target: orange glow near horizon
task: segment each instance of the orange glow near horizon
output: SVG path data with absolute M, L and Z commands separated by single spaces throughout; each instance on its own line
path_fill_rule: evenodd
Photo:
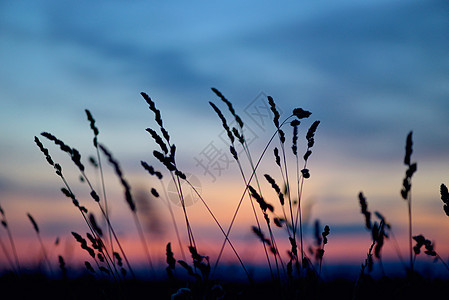
M 304 233 L 304 252 L 314 262 L 315 241 L 314 224 L 319 220 L 321 233 L 326 224 L 330 227 L 329 243 L 325 247 L 324 263 L 333 266 L 344 264 L 358 266 L 365 261 L 371 242 L 371 233 L 364 228 L 364 218 L 360 211 L 358 193 L 362 191 L 366 197 L 373 221 L 379 221 L 374 212 L 382 214 L 392 229 L 382 251 L 384 261 L 408 261 L 407 203 L 400 197 L 399 192 L 406 167 L 400 164 L 364 162 L 344 155 L 338 157 L 332 152 L 316 151 L 307 164 L 312 177 L 304 181 L 301 203 Z M 215 264 L 227 231 L 238 205 L 242 201 L 229 238 L 245 264 L 267 266 L 267 260 L 263 245 L 250 228 L 259 222 L 266 238 L 269 232 L 258 203 L 245 192 L 245 183 L 235 163 L 215 181 L 193 168 L 186 173 L 188 181 L 196 188 L 200 198 L 187 182 L 182 181 L 182 191 L 186 204 L 186 210 L 199 254 L 209 256 L 211 264 Z M 29 176 L 36 177 L 31 188 L 3 194 L 2 204 L 15 241 L 19 258 L 24 265 L 36 266 L 43 258 L 41 246 L 25 213 L 31 213 L 39 224 L 41 236 L 53 265 L 57 268 L 57 256 L 61 254 L 69 265 L 78 266 L 91 259 L 70 233 L 77 232 L 85 238 L 89 229 L 78 209 L 74 207 L 71 200 L 58 191 L 57 186 L 65 186 L 58 176 L 49 179 L 49 169 L 38 169 L 45 174 L 41 178 L 34 173 Z M 166 245 L 170 241 L 175 258 L 190 261 L 188 247 L 190 242 L 187 234 L 185 218 L 176 188 L 170 176 L 165 174 L 162 182 L 140 169 L 124 173 L 130 184 L 137 210 L 137 215 L 145 231 L 145 237 L 152 261 L 158 268 L 165 265 Z M 442 204 L 438 199 L 438 182 L 446 176 L 436 164 L 425 160 L 413 179 L 413 235 L 422 234 L 433 242 L 442 257 L 449 255 L 449 241 L 441 229 L 447 226 L 448 221 L 441 208 Z M 143 245 L 140 239 L 133 215 L 123 196 L 123 187 L 109 165 L 105 170 L 106 191 L 108 202 L 109 219 L 131 264 L 145 269 L 148 264 Z M 280 254 L 285 262 L 289 259 L 288 252 L 291 248 L 286 227 L 279 228 L 274 225 L 273 217 L 290 219 L 288 192 L 285 196 L 285 207 L 281 207 L 277 194 L 263 176 L 269 173 L 282 188 L 282 177 L 272 154 L 273 143 L 268 149 L 257 170 L 257 178 L 252 179 L 251 184 L 275 210 L 269 213 L 272 230 Z M 99 225 L 106 232 L 106 222 L 98 206 L 89 195 L 90 189 L 87 183 L 79 180 L 79 174 L 69 161 L 65 161 L 70 167 L 63 166 L 64 174 L 80 204 L 94 214 Z M 297 209 L 298 185 L 294 167 L 296 162 L 287 159 L 290 190 L 294 216 Z M 227 243 L 221 258 L 222 265 L 239 265 L 238 259 Z M 104 203 L 100 177 L 90 165 L 86 172 Z M 11 246 L 3 227 L 0 236 L 7 252 L 12 257 Z M 0 261 L 5 271 L 10 268 L 3 250 Z M 246 181 L 251 174 L 249 166 L 242 163 Z M 153 197 L 149 191 L 154 187 L 160 196 Z M 34 192 L 33 188 L 37 188 L 43 184 L 42 193 Z M 190 163 L 184 158 L 179 165 Z M 111 245 L 106 234 L 106 245 Z M 270 263 L 276 262 L 270 254 Z M 297 243 L 299 248 L 299 233 L 297 233 Z M 119 249 L 114 241 L 114 251 Z
M 24 265 L 36 266 L 42 258 L 41 247 L 25 214 L 30 211 L 40 226 L 42 239 L 56 269 L 58 256 L 62 255 L 68 264 L 75 266 L 90 258 L 69 233 L 73 231 L 85 236 L 88 229 L 81 216 L 70 200 L 62 195 L 54 198 L 28 194 L 8 194 L 2 202 L 10 228 L 13 233 L 20 260 Z M 314 248 L 313 221 L 320 218 L 322 228 L 328 224 L 331 229 L 329 242 L 325 247 L 324 263 L 331 265 L 347 264 L 360 265 L 364 261 L 371 242 L 370 232 L 365 230 L 355 187 L 362 179 L 342 187 L 328 185 L 335 177 L 329 174 L 320 181 L 312 179 L 306 183 L 303 204 L 304 225 L 306 229 L 304 237 L 304 249 L 310 257 L 309 247 Z M 188 259 L 188 242 L 182 210 L 170 193 L 166 193 L 157 181 L 150 179 L 147 183 L 138 176 L 129 176 L 140 179 L 133 190 L 136 198 L 145 198 L 138 201 L 138 209 L 143 209 L 139 201 L 146 201 L 151 205 L 139 214 L 144 227 L 154 231 L 145 234 L 153 263 L 159 266 L 165 265 L 165 246 L 170 241 L 176 259 Z M 375 195 L 366 194 L 369 211 L 380 211 L 392 227 L 394 232 L 386 242 L 382 252 L 385 261 L 408 260 L 408 249 L 406 204 L 398 195 L 387 196 L 392 191 L 397 192 L 397 179 L 393 183 L 390 177 L 379 180 L 377 184 L 384 184 L 383 189 L 368 186 L 369 190 L 378 191 Z M 449 242 L 444 233 L 447 221 L 439 202 L 425 200 L 434 197 L 424 184 L 417 182 L 414 197 L 413 224 L 414 234 L 422 234 L 435 243 L 437 251 L 444 258 L 449 252 Z M 123 192 L 120 186 L 113 185 L 109 197 L 111 221 L 132 264 L 143 267 L 148 263 L 129 208 L 121 196 Z M 208 206 L 226 232 L 244 189 L 242 181 L 230 176 L 221 178 L 219 184 L 202 184 L 201 193 Z M 245 263 L 266 265 L 266 259 L 261 242 L 251 231 L 251 226 L 256 224 L 249 198 L 245 195 L 229 238 Z M 225 237 L 199 198 L 186 207 L 199 252 L 210 257 L 210 261 L 214 264 Z M 278 246 L 283 258 L 288 261 L 287 251 L 291 248 L 285 230 L 277 228 L 271 222 Z M 265 200 L 273 204 L 276 216 L 283 216 L 277 197 L 269 185 L 264 181 L 260 180 Z M 95 214 L 100 225 L 105 230 L 106 226 L 95 203 L 86 196 L 82 203 Z M 235 255 L 227 244 L 222 259 L 223 265 L 239 264 Z M 184 257 L 178 243 L 169 210 L 170 205 L 181 237 Z M 160 199 L 151 198 L 147 190 L 154 186 L 160 193 Z M 268 235 L 258 203 L 254 202 L 263 230 Z M 11 249 L 4 229 L 0 235 L 6 248 Z M 3 270 L 10 268 L 3 252 L 0 259 Z M 319 176 L 326 173 L 318 167 L 313 174 Z M 188 187 L 184 186 L 184 193 L 188 194 Z M 416 259 L 426 259 L 423 254 Z M 54 243 L 58 237 L 59 245 Z

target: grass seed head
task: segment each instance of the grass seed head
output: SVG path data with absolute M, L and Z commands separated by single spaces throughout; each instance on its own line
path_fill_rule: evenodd
M 99 227 L 97 222 L 96 221 L 95 217 L 93 213 L 90 213 L 89 216 L 89 220 L 93 230 L 100 236 L 103 236 L 103 232 L 101 228 Z
M 270 183 L 272 187 L 276 192 L 279 198 L 281 205 L 284 205 L 284 196 L 281 192 L 279 187 L 275 181 L 269 174 L 265 174 L 264 176 L 269 183 Z
M 212 107 L 218 116 L 221 120 L 222 121 L 222 125 L 226 132 L 230 141 L 231 141 L 231 144 L 233 144 L 235 140 L 234 136 L 231 131 L 227 123 L 226 119 L 220 110 L 214 103 L 210 102 L 209 103 Z
M 115 252 L 114 251 L 113 255 L 117 262 L 117 264 L 120 268 L 121 267 L 123 266 L 123 262 L 121 257 L 119 253 Z
M 272 219 L 274 220 L 273 221 L 276 226 L 280 228 L 284 227 L 283 226 L 284 220 L 276 217 Z
M 60 149 L 65 152 L 71 155 L 72 155 L 72 149 L 63 142 L 57 138 L 53 135 L 47 132 L 42 132 L 41 135 L 45 137 L 51 141 L 53 141 L 56 145 L 60 146 Z
M 280 129 L 278 129 L 279 137 L 281 143 L 284 144 L 286 140 L 284 131 Z
M 98 128 L 95 125 L 95 121 L 92 115 L 88 109 L 85 109 L 85 110 L 87 117 L 88 121 L 90 122 L 90 126 L 95 136 L 98 136 L 99 132 Z
M 73 148 L 72 149 L 72 154 L 71 156 L 72 160 L 79 169 L 82 173 L 83 172 L 85 168 L 83 164 L 81 162 L 81 155 L 77 149 Z
M 170 142 L 170 137 L 168 132 L 165 128 L 161 127 L 160 129 L 164 138 L 165 138 L 168 143 Z
M 371 221 L 371 212 L 368 211 L 368 205 L 366 199 L 363 194 L 364 193 L 360 192 L 358 198 L 359 196 L 359 201 L 361 208 L 361 212 L 365 217 L 365 225 L 367 229 L 371 229 L 372 228 Z
M 159 194 L 155 188 L 151 188 L 151 193 L 154 197 L 158 198 L 156 197 L 159 197 Z
M 305 168 L 306 169 L 302 169 L 301 172 L 304 178 L 306 179 L 310 178 L 310 174 L 309 169 Z
M 151 135 L 154 140 L 159 146 L 161 149 L 165 154 L 168 154 L 168 149 L 167 145 L 163 142 L 162 138 L 158 135 L 156 131 L 150 128 L 147 128 L 146 131 Z
M 162 128 L 163 128 L 163 125 L 160 112 L 156 107 L 154 102 L 146 93 L 142 92 L 141 91 L 141 95 L 145 100 L 149 106 L 149 108 L 155 115 L 155 120 L 158 125 Z
M 172 251 L 171 247 L 171 243 L 168 243 L 166 246 L 166 261 L 170 269 L 175 269 L 176 261 L 176 259 L 174 257 L 174 253 Z
M 90 156 L 89 157 L 89 162 L 94 168 L 98 168 L 99 167 L 98 163 L 95 158 L 96 157 Z
M 234 146 L 232 144 L 230 147 L 230 152 L 235 160 L 238 161 L 238 155 L 236 151 Z
M 300 123 L 301 122 L 295 119 L 290 124 L 293 128 L 292 146 L 292 150 L 294 155 L 296 156 L 297 154 L 297 149 L 298 131 L 298 127 Z
M 60 254 L 58 257 L 59 266 L 61 270 L 63 277 L 66 277 L 67 275 L 67 271 L 65 262 L 62 256 Z
M 260 196 L 257 192 L 252 186 L 248 186 L 249 189 L 251 193 L 252 197 L 254 197 L 259 204 L 261 209 L 265 213 L 267 209 L 272 212 L 274 211 L 274 210 L 273 206 L 265 202 L 265 201 L 262 196 Z
M 406 200 L 408 199 L 408 195 L 411 189 L 411 178 L 413 175 L 417 170 L 417 164 L 415 163 L 408 165 L 408 169 L 406 171 L 405 177 L 403 181 L 403 187 L 401 191 L 401 195 L 404 200 Z
M 291 246 L 291 252 L 294 256 L 296 258 L 298 257 L 297 248 L 297 244 L 295 239 L 291 237 L 289 237 L 289 239 Z
M 280 189 L 278 185 L 276 183 L 274 179 L 268 174 L 264 174 L 264 176 L 269 183 L 270 183 L 272 187 L 276 192 L 276 193 L 280 193 Z
M 30 213 L 27 213 L 27 215 L 30 221 L 31 222 L 36 233 L 39 233 L 39 228 L 35 220 Z
M 310 127 L 306 135 L 306 138 L 308 142 L 308 148 L 312 148 L 314 144 L 314 136 L 318 126 L 320 123 L 320 121 L 315 121 Z
M 170 162 L 174 164 L 175 162 L 175 158 L 176 148 L 175 144 L 172 144 L 170 148 L 170 152 L 168 158 Z
M 119 165 L 112 155 L 104 146 L 100 144 L 100 148 L 108 159 L 108 160 L 113 166 L 116 174 L 119 178 L 122 185 L 124 189 L 125 197 L 125 199 L 129 206 L 131 210 L 131 211 L 135 212 L 136 211 L 136 207 L 132 197 L 129 184 L 127 182 L 123 176 L 123 174 Z
M 279 121 L 280 115 L 277 109 L 276 108 L 275 103 L 272 97 L 270 96 L 268 96 L 268 102 L 270 106 L 271 111 L 272 111 L 274 116 L 273 119 L 273 123 L 275 124 L 276 128 L 279 128 Z
M 145 170 L 147 170 L 150 175 L 154 175 L 155 176 L 160 180 L 163 178 L 162 173 L 158 171 L 155 171 L 153 167 L 147 164 L 146 162 L 142 161 L 141 160 L 141 165 L 143 166 Z
M 293 115 L 294 115 L 299 119 L 308 118 L 311 114 L 311 112 L 304 110 L 301 108 L 295 108 L 293 111 Z
M 447 186 L 443 184 L 441 184 L 440 189 L 441 200 L 444 202 L 443 208 L 447 216 L 449 216 L 449 192 Z
M 186 263 L 186 262 L 182 260 L 178 260 L 178 262 L 188 273 L 190 275 L 198 279 L 201 279 L 199 275 L 194 272 L 192 267 Z
M 279 151 L 277 147 L 275 147 L 274 150 L 275 161 L 278 166 L 280 166 L 280 160 Z
M 240 127 L 241 128 L 243 128 L 244 124 L 240 117 L 237 115 L 232 105 L 232 103 L 223 96 L 222 93 L 215 88 L 211 88 L 214 93 L 228 106 L 228 109 L 230 112 L 234 117 L 237 123 Z
M 47 161 L 50 165 L 54 166 L 54 163 L 50 155 L 49 154 L 48 149 L 44 147 L 40 140 L 39 140 L 35 135 L 34 140 L 36 144 L 40 150 L 44 155 L 45 156 Z
M 95 273 L 95 271 L 92 266 L 88 261 L 85 261 L 85 266 L 88 271 L 92 273 Z
M 83 245 L 87 245 L 87 242 L 86 241 L 82 236 L 75 232 L 71 232 L 74 237 L 76 240 L 78 242 Z
M 57 162 L 56 164 L 55 162 L 54 167 L 56 171 L 56 174 L 61 177 L 62 177 L 62 168 Z
M 90 122 L 90 126 L 94 134 L 93 143 L 94 147 L 97 148 L 98 146 L 98 141 L 97 137 L 99 133 L 99 131 L 97 127 L 95 125 L 95 121 L 92 115 L 88 109 L 85 110 L 87 117 L 88 121 Z
M 233 127 L 232 130 L 232 131 L 234 135 L 238 140 L 240 143 L 240 144 L 244 145 L 245 141 L 243 134 L 240 134 L 237 129 L 238 128 Z
M 449 204 L 449 193 L 448 189 L 445 184 L 441 184 L 440 189 L 441 200 L 444 202 L 442 203 Z
M 327 237 L 330 233 L 330 227 L 327 225 L 325 225 L 324 230 L 322 233 L 323 241 L 324 246 L 326 243 L 327 245 L 328 240 Z
M 186 180 L 187 176 L 183 172 L 179 170 L 175 170 L 175 175 L 184 180 Z
M 176 170 L 176 168 L 174 164 L 172 163 L 170 158 L 163 155 L 161 152 L 154 150 L 153 152 L 153 156 L 157 159 L 171 172 Z
M 61 188 L 62 193 L 67 197 L 73 199 L 74 197 L 73 193 L 69 191 L 69 190 L 65 188 Z
M 100 200 L 99 196 L 98 195 L 93 189 L 90 194 L 91 196 L 94 200 L 94 201 L 99 202 Z
M 271 247 L 271 241 L 265 237 L 264 233 L 256 226 L 253 226 L 251 227 L 254 234 L 264 243 Z
M 100 246 L 96 238 L 93 237 L 90 233 L 86 233 L 86 235 L 89 240 L 90 241 L 93 248 L 99 250 L 100 248 Z
M 404 164 L 410 166 L 411 156 L 412 152 L 413 152 L 412 148 L 413 144 L 412 137 L 412 130 L 408 135 L 406 141 L 405 151 Z

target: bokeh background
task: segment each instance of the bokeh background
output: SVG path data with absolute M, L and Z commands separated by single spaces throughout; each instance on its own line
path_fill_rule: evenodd
M 225 107 L 209 88 L 216 87 L 231 101 L 248 128 L 254 157 L 258 157 L 274 130 L 265 97 L 271 94 L 285 118 L 297 106 L 313 112 L 311 118 L 300 126 L 300 153 L 304 152 L 305 133 L 313 120 L 321 120 L 309 166 L 312 177 L 306 182 L 303 199 L 309 224 L 318 219 L 332 228 L 324 259 L 327 266 L 349 265 L 358 268 L 363 261 L 370 244 L 370 234 L 365 230 L 357 196 L 361 190 L 366 194 L 370 211 L 380 211 L 391 224 L 401 255 L 407 257 L 406 202 L 399 197 L 405 170 L 403 160 L 406 135 L 413 130 L 414 148 L 412 160 L 418 162 L 418 171 L 413 178 L 413 198 L 414 234 L 423 234 L 433 241 L 444 259 L 449 257 L 449 218 L 443 213 L 439 192 L 440 183 L 449 184 L 449 22 L 447 1 L 398 0 L 394 1 L 247 1 L 131 1 L 3 1 L 0 5 L 0 200 L 19 249 L 19 257 L 24 263 L 37 264 L 42 255 L 26 213 L 31 213 L 39 224 L 44 241 L 56 264 L 56 255 L 62 254 L 71 266 L 89 258 L 79 248 L 70 233 L 88 230 L 78 212 L 59 190 L 62 184 L 33 142 L 34 136 L 49 131 L 80 151 L 87 166 L 87 157 L 95 154 L 91 132 L 84 111 L 87 107 L 92 112 L 100 130 L 100 139 L 120 162 L 136 196 L 143 199 L 151 254 L 163 264 L 166 242 L 171 241 L 179 257 L 167 204 L 171 200 L 177 217 L 181 218 L 180 209 L 170 198 L 170 182 L 166 175 L 163 187 L 140 167 L 141 159 L 162 170 L 162 166 L 151 155 L 156 146 L 144 128 L 155 127 L 154 117 L 139 93 L 143 90 L 153 98 L 177 148 L 178 165 L 195 179 L 202 194 L 223 225 L 227 228 L 244 186 L 235 163 L 230 162 L 221 123 L 207 102 L 214 101 L 225 111 Z M 126 251 L 137 265 L 143 256 L 131 215 L 122 196 L 122 188 L 109 165 L 105 170 L 112 221 L 124 242 Z M 196 201 L 188 207 L 201 252 L 215 258 L 223 237 L 201 203 Z M 262 256 L 262 248 L 249 227 L 255 223 L 246 200 L 231 237 L 244 258 L 255 264 Z M 56 161 L 61 163 L 80 200 L 95 213 L 95 207 L 70 160 L 48 141 L 42 139 Z M 270 149 L 260 171 L 281 180 Z M 393 240 L 386 242 L 384 254 L 386 260 L 399 261 Z M 155 200 L 148 195 L 151 187 L 167 191 L 168 196 Z M 267 182 L 267 201 L 277 202 Z M 90 176 L 99 188 L 98 174 L 90 167 Z M 228 265 L 236 262 L 232 253 L 225 250 Z M 1 227 L 0 236 L 8 248 L 6 233 Z M 185 240 L 183 222 L 179 218 L 178 226 Z M 4 268 L 9 268 L 1 251 L 0 260 Z M 214 161 L 205 156 L 215 151 Z

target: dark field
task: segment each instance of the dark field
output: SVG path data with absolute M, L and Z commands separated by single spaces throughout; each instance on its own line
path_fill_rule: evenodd
M 175 299 L 308 299 L 445 299 L 449 292 L 449 281 L 438 279 L 426 279 L 417 275 L 413 278 L 392 278 L 386 277 L 375 280 L 368 276 L 361 278 L 357 285 L 354 281 L 346 279 L 336 279 L 324 282 L 302 283 L 297 282 L 282 288 L 270 281 L 251 284 L 230 282 L 221 282 L 220 288 L 213 286 L 217 283 L 209 282 L 206 287 L 191 285 L 191 295 L 185 298 L 180 297 Z M 18 278 L 14 275 L 3 275 L 0 279 L 0 288 L 2 299 L 154 299 L 168 299 L 177 292 L 178 288 L 187 286 L 168 281 L 124 281 L 120 283 L 84 277 L 72 280 L 51 280 L 40 274 L 28 274 Z M 286 295 L 286 290 L 291 292 Z

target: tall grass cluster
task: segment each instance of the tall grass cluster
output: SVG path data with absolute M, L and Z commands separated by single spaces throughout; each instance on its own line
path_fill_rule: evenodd
M 1 281 L 15 280 L 20 283 L 40 282 L 45 277 L 63 284 L 68 292 L 82 298 L 76 284 L 92 292 L 92 298 L 127 299 L 138 290 L 147 291 L 150 296 L 177 299 L 228 299 L 243 298 L 322 299 L 327 298 L 343 290 L 342 295 L 349 299 L 370 299 L 380 295 L 384 298 L 409 295 L 425 282 L 414 267 L 416 259 L 422 252 L 439 260 L 449 272 L 447 262 L 438 254 L 432 241 L 413 232 L 412 203 L 412 177 L 417 170 L 417 163 L 412 161 L 413 144 L 412 131 L 407 135 L 404 162 L 406 169 L 400 193 L 408 219 L 407 263 L 396 246 L 407 275 L 399 280 L 390 279 L 383 265 L 382 250 L 386 241 L 396 243 L 393 229 L 381 212 L 370 212 L 367 199 L 361 191 L 358 196 L 361 213 L 361 224 L 371 236 L 371 243 L 367 245 L 366 259 L 361 264 L 359 276 L 352 281 L 326 281 L 322 275 L 327 243 L 332 243 L 332 225 L 321 225 L 317 219 L 314 228 L 314 241 L 310 243 L 305 240 L 304 211 L 304 193 L 307 181 L 313 174 L 310 165 L 320 121 L 311 119 L 312 113 L 301 108 L 294 108 L 290 114 L 282 120 L 274 99 L 268 95 L 266 100 L 272 114 L 273 132 L 259 156 L 255 156 L 245 135 L 245 123 L 235 110 L 231 102 L 218 89 L 212 88 L 217 100 L 208 104 L 219 119 L 229 141 L 229 153 L 236 164 L 244 187 L 239 198 L 232 200 L 234 207 L 229 213 L 230 222 L 223 225 L 177 161 L 177 148 L 157 106 L 150 96 L 142 91 L 141 95 L 155 122 L 145 130 L 155 145 L 153 162 L 141 161 L 141 165 L 151 178 L 149 189 L 153 197 L 166 203 L 176 238 L 165 243 L 166 265 L 163 275 L 157 267 L 149 249 L 151 242 L 144 230 L 131 187 L 118 161 L 111 150 L 101 142 L 100 133 L 93 114 L 86 109 L 86 118 L 92 134 L 92 144 L 96 155 L 86 160 L 77 149 L 47 131 L 34 138 L 35 144 L 62 184 L 61 194 L 72 202 L 88 232 L 69 232 L 75 242 L 85 253 L 83 280 L 69 279 L 68 268 L 63 256 L 53 257 L 48 254 L 38 224 L 30 212 L 27 215 L 42 253 L 47 272 L 40 277 L 30 279 L 23 269 L 5 211 L 0 207 L 2 230 L 0 237 L 0 245 L 7 265 Z M 123 197 L 139 239 L 150 279 L 146 283 L 141 281 L 122 244 L 118 230 L 114 228 L 110 211 L 112 206 L 104 178 L 104 167 L 106 163 L 111 166 L 122 189 Z M 245 201 L 252 210 L 252 227 L 248 228 L 259 242 L 253 245 L 263 250 L 265 267 L 270 279 L 266 282 L 257 282 L 230 237 Z M 218 254 L 213 257 L 204 252 L 191 223 L 190 213 L 193 208 L 185 202 L 186 186 L 194 191 L 209 215 L 211 224 L 217 227 L 222 239 Z M 62 165 L 54 160 L 47 144 L 51 144 L 67 155 L 76 167 L 87 188 L 91 199 L 81 201 L 64 173 Z M 246 278 L 243 282 L 231 284 L 217 274 L 226 247 L 228 247 Z M 153 185 L 158 181 L 163 188 L 166 177 L 174 182 L 180 207 L 172 205 L 163 189 Z M 444 212 L 449 216 L 449 192 L 445 185 L 441 183 L 440 192 Z M 95 189 L 86 168 L 94 168 L 101 180 L 101 188 Z M 275 167 L 268 173 L 259 172 L 261 161 L 271 161 Z M 380 269 L 382 276 L 376 279 L 372 274 L 375 267 Z M 182 210 L 182 219 L 175 218 L 175 209 Z M 299 127 L 305 127 L 305 137 L 299 137 Z M 376 287 L 376 283 L 384 289 L 383 295 Z M 281 246 L 287 244 L 282 239 L 287 239 L 288 249 Z M 101 213 L 96 216 L 92 207 Z M 354 206 L 358 198 L 354 194 Z

